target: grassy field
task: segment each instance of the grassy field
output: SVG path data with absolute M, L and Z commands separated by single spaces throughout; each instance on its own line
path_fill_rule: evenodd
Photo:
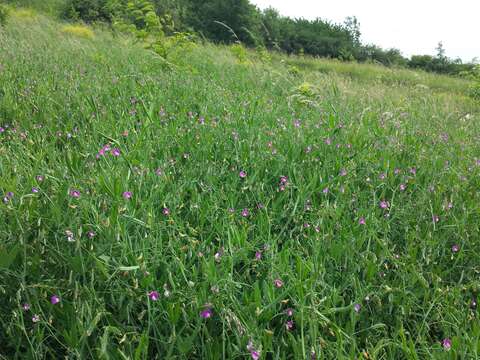
M 229 46 L 199 45 L 173 53 L 169 65 L 128 38 L 98 28 L 79 30 L 29 11 L 16 11 L 0 34 L 0 334 L 0 357 L 7 359 L 471 359 L 480 358 L 480 325 L 476 302 L 480 287 L 480 106 L 466 96 L 468 81 L 405 70 L 273 54 L 270 60 L 250 50 L 241 62 Z

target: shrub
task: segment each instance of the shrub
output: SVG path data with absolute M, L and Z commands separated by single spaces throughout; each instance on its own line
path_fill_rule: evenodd
M 480 100 L 480 65 L 477 65 L 470 73 L 470 78 L 474 80 L 474 84 L 471 86 L 469 90 L 470 96 L 478 100 Z
M 81 20 L 88 23 L 99 21 L 103 21 L 110 22 L 112 18 L 112 15 L 109 8 L 110 1 L 104 0 L 67 0 L 64 6 L 62 13 L 63 17 L 67 19 L 76 20 Z
M 4 26 L 6 23 L 9 13 L 9 9 L 4 5 L 0 4 L 0 26 Z
M 94 37 L 94 32 L 89 28 L 83 25 L 65 25 L 67 26 L 62 27 L 61 32 L 64 33 L 72 35 L 78 37 L 90 39 Z
M 168 14 L 160 18 L 155 11 L 155 6 L 148 0 L 133 0 L 126 3 L 119 1 L 112 1 L 109 8 L 112 14 L 113 27 L 118 31 L 130 33 L 143 43 L 145 47 L 165 59 L 178 52 L 189 48 L 194 45 L 191 34 L 180 32 L 175 32 L 172 18 Z

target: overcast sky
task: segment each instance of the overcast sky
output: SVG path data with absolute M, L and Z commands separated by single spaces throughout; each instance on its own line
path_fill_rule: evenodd
M 480 57 L 480 0 L 403 0 L 399 1 L 389 0 L 332 0 L 328 1 L 316 0 L 249 0 L 261 9 L 271 6 L 279 11 L 283 15 L 294 17 L 302 17 L 307 19 L 322 18 L 341 24 L 347 16 L 356 16 L 360 23 L 363 43 L 372 43 L 385 48 L 395 47 L 401 50 L 404 55 L 409 56 L 413 54 L 435 54 L 438 42 L 442 40 L 447 56 L 454 58 L 460 57 L 464 61 L 469 61 L 476 57 Z

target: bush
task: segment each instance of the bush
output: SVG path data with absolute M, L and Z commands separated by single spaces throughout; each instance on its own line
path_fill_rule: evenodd
M 111 1 L 103 0 L 67 0 L 63 9 L 62 14 L 64 18 L 74 20 L 80 20 L 84 21 L 88 23 L 99 21 L 103 21 L 110 22 L 112 18 L 112 15 L 109 8 Z
M 9 10 L 7 6 L 0 4 L 0 26 L 4 26 L 5 25 L 9 14 Z
M 474 84 L 470 87 L 469 92 L 470 96 L 474 98 L 475 99 L 480 100 L 480 65 L 477 65 L 470 73 L 469 79 L 470 78 L 474 80 Z

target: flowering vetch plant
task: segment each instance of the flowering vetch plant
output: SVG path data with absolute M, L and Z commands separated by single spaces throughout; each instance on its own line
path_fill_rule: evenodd
M 79 198 L 81 194 L 79 190 L 75 189 L 71 189 L 69 192 L 69 195 L 74 198 Z
M 448 351 L 451 349 L 452 343 L 450 338 L 444 338 L 442 341 L 442 345 L 445 350 Z
M 205 305 L 205 307 L 200 313 L 200 317 L 204 319 L 208 319 L 212 317 L 213 313 L 213 312 L 212 308 L 208 305 Z
M 159 300 L 160 295 L 159 295 L 158 291 L 153 290 L 155 291 L 150 291 L 148 294 L 149 299 L 153 301 L 155 301 Z

